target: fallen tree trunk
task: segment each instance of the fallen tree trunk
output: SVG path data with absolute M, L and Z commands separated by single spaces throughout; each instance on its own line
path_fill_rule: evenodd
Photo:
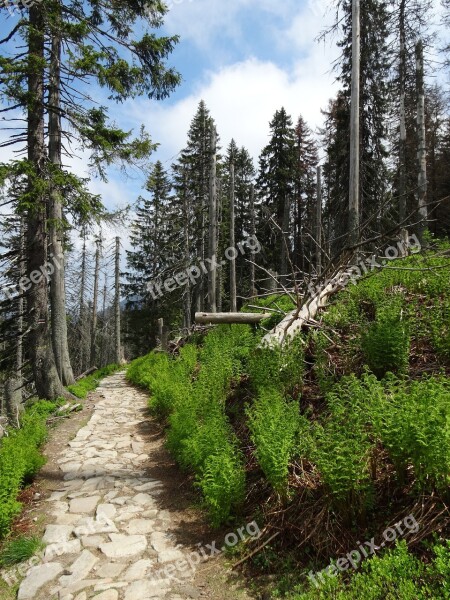
M 195 318 L 195 322 L 201 324 L 258 324 L 263 320 L 271 317 L 273 314 L 251 313 L 196 313 Z
M 288 314 L 273 330 L 263 337 L 260 346 L 272 347 L 281 346 L 286 342 L 295 337 L 310 320 L 314 319 L 320 309 L 326 306 L 329 297 L 344 287 L 343 283 L 340 278 L 336 278 L 333 283 L 330 283 L 315 295 L 311 297 L 298 309 Z
M 98 367 L 94 367 L 96 366 L 89 368 L 89 369 L 77 377 L 76 380 L 77 382 L 85 377 L 86 377 L 92 374 L 98 370 Z

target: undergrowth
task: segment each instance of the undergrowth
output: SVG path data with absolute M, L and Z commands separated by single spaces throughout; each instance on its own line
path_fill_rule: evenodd
M 90 391 L 94 391 L 99 385 L 102 379 L 116 372 L 122 368 L 120 365 L 112 364 L 96 371 L 92 374 L 78 381 L 74 385 L 68 386 L 68 390 L 75 396 L 81 399 L 85 399 Z
M 298 586 L 297 590 L 287 596 L 291 600 L 328 600 L 332 598 L 336 600 L 405 600 L 448 599 L 450 595 L 450 542 L 433 544 L 432 557 L 426 564 L 409 551 L 405 541 L 400 541 L 395 548 L 386 552 L 383 556 L 376 556 L 362 563 L 361 569 L 350 578 L 341 575 L 329 576 L 325 574 L 321 577 L 314 573 L 308 580 L 308 584 Z
M 0 568 L 10 567 L 16 564 L 24 562 L 35 555 L 39 551 L 43 549 L 44 545 L 40 537 L 35 536 L 29 537 L 22 537 L 24 536 L 6 541 L 0 553 Z
M 10 428 L 7 435 L 0 440 L 0 539 L 7 534 L 12 521 L 20 513 L 21 505 L 17 498 L 20 490 L 25 484 L 30 482 L 32 478 L 46 461 L 39 451 L 47 436 L 46 420 L 56 407 L 54 403 L 46 401 L 39 401 L 32 405 L 21 417 L 21 427 L 17 429 Z
M 450 338 L 449 305 L 450 289 L 448 244 L 443 244 L 435 251 L 397 261 L 341 291 L 311 329 L 280 349 L 259 348 L 262 333 L 243 326 L 220 326 L 208 333 L 201 344 L 185 345 L 177 358 L 155 353 L 134 362 L 127 371 L 129 380 L 150 390 L 150 409 L 167 425 L 167 445 L 181 466 L 193 472 L 215 526 L 227 522 L 243 508 L 253 517 L 257 509 L 267 532 L 282 531 L 275 546 L 264 546 L 267 573 L 283 560 L 283 546 L 294 552 L 291 570 L 310 564 L 327 566 L 332 552 L 350 551 L 357 539 L 370 539 L 377 529 L 403 511 L 413 512 L 418 505 L 432 506 L 420 525 L 429 533 L 445 531 L 448 521 L 450 458 Z M 291 600 L 377 598 L 448 598 L 449 549 L 439 537 L 432 549 L 412 554 L 404 543 L 366 562 L 359 573 L 332 578 L 320 587 L 302 585 L 290 596 Z M 272 297 L 257 304 L 278 310 L 265 325 L 274 326 L 293 305 L 288 296 Z M 295 555 L 298 542 L 303 549 Z
M 194 472 L 213 525 L 217 526 L 227 521 L 243 502 L 245 491 L 245 471 L 237 440 L 229 423 L 225 412 L 227 396 L 234 381 L 238 382 L 247 365 L 251 349 L 254 345 L 254 337 L 249 326 L 223 326 L 216 329 L 206 337 L 203 347 L 198 350 L 190 345 L 183 347 L 178 358 L 170 358 L 165 355 L 153 353 L 131 364 L 126 377 L 132 382 L 147 387 L 150 392 L 150 407 L 157 416 L 168 421 L 167 445 L 181 466 Z M 196 373 L 197 359 L 201 365 Z

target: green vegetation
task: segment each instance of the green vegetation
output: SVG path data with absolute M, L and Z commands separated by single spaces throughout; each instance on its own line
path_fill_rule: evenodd
M 7 541 L 1 551 L 0 556 L 0 568 L 9 567 L 27 560 L 33 556 L 44 547 L 44 545 L 40 538 L 41 537 L 20 537 Z
M 198 356 L 201 367 L 196 373 L 197 351 L 192 345 L 182 348 L 179 358 L 173 359 L 154 353 L 133 363 L 128 370 L 128 378 L 131 382 L 148 387 L 151 394 L 150 407 L 158 416 L 168 420 L 168 446 L 181 466 L 193 471 L 214 525 L 219 525 L 228 520 L 233 510 L 238 508 L 243 501 L 245 489 L 245 476 L 243 463 L 236 437 L 232 430 L 225 411 L 227 398 L 232 386 L 238 382 L 248 362 L 250 351 L 255 342 L 249 326 L 222 326 L 207 336 Z
M 17 499 L 20 491 L 25 485 L 31 482 L 34 476 L 46 461 L 40 452 L 40 448 L 46 440 L 48 431 L 45 421 L 66 401 L 62 399 L 56 402 L 52 402 L 45 400 L 31 401 L 20 420 L 20 428 L 9 428 L 6 435 L 0 440 L 0 539 L 5 537 L 8 533 L 13 519 L 21 512 L 21 504 Z M 119 369 L 115 364 L 100 370 L 71 386 L 70 391 L 80 398 L 85 398 L 88 392 L 96 388 L 99 384 L 100 380 Z M 22 547 L 26 548 L 26 542 Z M 17 547 L 21 548 L 20 542 Z M 16 548 L 13 543 L 12 548 Z
M 258 348 L 262 333 L 243 326 L 221 326 L 211 331 L 201 342 L 183 347 L 177 358 L 154 353 L 130 365 L 128 379 L 151 390 L 150 407 L 167 425 L 167 445 L 182 467 L 193 471 L 214 525 L 224 523 L 240 510 L 245 494 L 255 494 L 256 486 L 246 489 L 246 480 L 259 481 L 273 510 L 259 519 L 269 519 L 285 510 L 291 516 L 311 507 L 309 545 L 288 560 L 292 573 L 326 568 L 331 556 L 343 550 L 335 533 L 345 529 L 348 542 L 369 538 L 397 516 L 400 510 L 413 512 L 418 499 L 433 496 L 441 510 L 449 496 L 450 452 L 449 308 L 448 245 L 440 245 L 434 252 L 408 257 L 368 276 L 338 294 L 313 330 L 306 331 L 281 349 Z M 366 562 L 357 574 L 331 578 L 318 589 L 303 578 L 291 600 L 337 598 L 450 598 L 448 587 L 449 552 L 438 517 L 435 524 L 420 523 L 436 534 L 432 547 L 419 544 L 412 553 L 403 542 Z M 254 562 L 270 571 L 283 560 L 283 553 L 268 546 Z M 260 305 L 292 309 L 291 299 L 272 297 Z M 319 504 L 328 516 L 326 531 L 315 519 L 314 511 Z M 282 523 L 288 540 L 290 524 Z M 275 313 L 271 325 L 282 317 Z
M 382 556 L 377 556 L 363 563 L 360 572 L 356 572 L 351 578 L 346 580 L 342 576 L 330 577 L 324 574 L 324 582 L 316 578 L 317 585 L 311 581 L 296 592 L 289 596 L 289 600 L 328 600 L 332 598 L 336 600 L 359 600 L 363 598 L 370 600 L 404 600 L 445 599 L 450 597 L 450 543 L 433 545 L 433 559 L 425 564 L 408 551 L 406 542 L 402 541 L 393 549 L 388 551 Z
M 114 364 L 105 367 L 96 371 L 92 374 L 76 382 L 75 384 L 68 387 L 69 391 L 78 398 L 85 399 L 90 391 L 94 391 L 99 386 L 101 379 L 102 379 L 114 373 L 122 368 L 121 366 Z
M 248 412 L 248 422 L 253 442 L 256 448 L 255 454 L 267 480 L 278 493 L 285 494 L 287 490 L 287 483 L 290 462 L 295 452 L 296 446 L 296 435 L 299 429 L 299 404 L 293 401 L 287 402 L 276 389 L 263 390 Z
M 10 429 L 7 436 L 3 437 L 0 443 L 0 539 L 8 533 L 11 522 L 20 512 L 21 506 L 17 499 L 19 492 L 23 485 L 29 482 L 45 462 L 45 460 L 38 450 L 47 437 L 46 419 L 55 409 L 56 404 L 45 401 L 41 401 L 32 405 L 22 416 L 20 429 Z

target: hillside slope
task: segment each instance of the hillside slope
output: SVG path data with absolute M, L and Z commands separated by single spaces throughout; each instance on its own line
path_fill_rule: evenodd
M 167 424 L 167 444 L 181 466 L 193 473 L 205 506 L 215 526 L 255 518 L 264 534 L 249 565 L 253 573 L 276 575 L 278 582 L 271 597 L 289 596 L 296 600 L 319 598 L 450 598 L 449 516 L 450 430 L 450 262 L 446 243 L 429 252 L 396 261 L 342 291 L 309 329 L 281 350 L 258 348 L 262 333 L 245 326 L 222 326 L 185 345 L 176 357 L 154 353 L 133 363 L 128 372 L 129 380 L 150 390 L 150 408 Z M 286 300 L 272 297 L 263 304 L 278 306 Z

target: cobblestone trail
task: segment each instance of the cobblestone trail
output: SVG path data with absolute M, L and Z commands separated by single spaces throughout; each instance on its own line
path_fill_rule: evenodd
M 62 486 L 48 500 L 48 511 L 52 518 L 45 531 L 44 540 L 47 544 L 41 562 L 29 570 L 21 584 L 18 595 L 19 600 L 102 600 L 145 600 L 149 599 L 184 600 L 193 595 L 181 596 L 175 581 L 161 573 L 165 566 L 184 559 L 191 550 L 179 547 L 167 532 L 170 528 L 171 514 L 167 511 L 158 509 L 156 499 L 162 488 L 161 482 L 146 477 L 144 465 L 148 457 L 145 440 L 139 433 L 139 424 L 143 421 L 142 410 L 146 405 L 147 396 L 127 385 L 124 374 L 120 373 L 106 379 L 98 390 L 100 399 L 88 424 L 80 430 L 57 461 L 64 475 Z M 191 584 L 189 572 L 184 572 L 183 584 Z

